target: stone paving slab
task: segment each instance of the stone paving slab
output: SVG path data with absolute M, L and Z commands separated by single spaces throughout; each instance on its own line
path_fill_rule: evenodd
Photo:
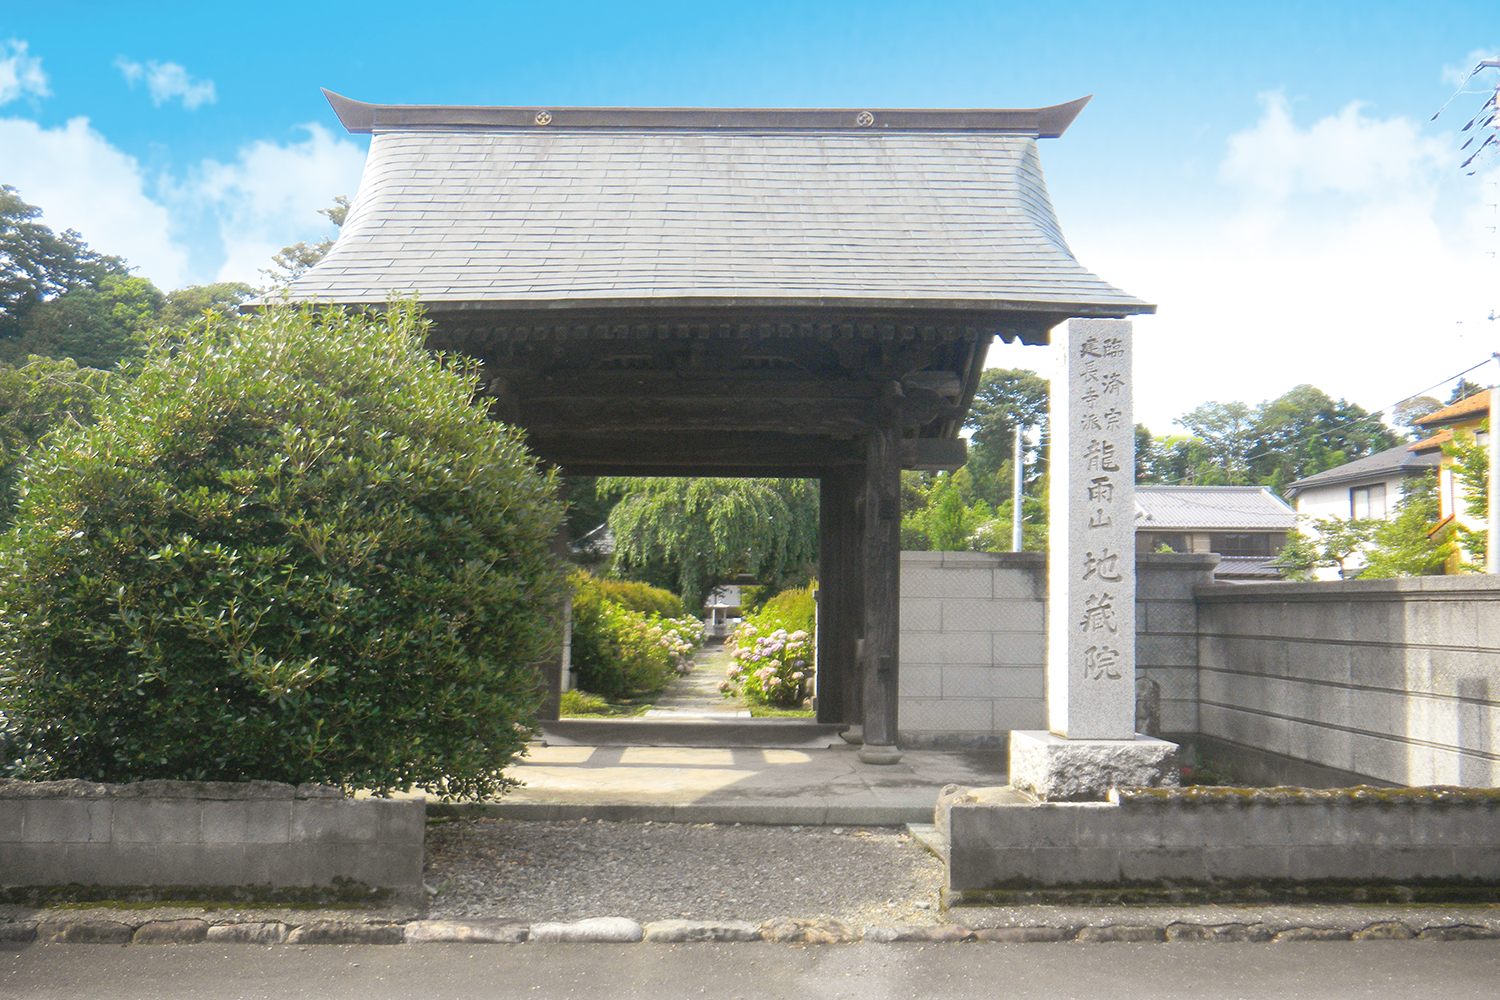
M 586 746 L 532 746 L 528 755 L 506 773 L 526 783 L 497 801 L 445 804 L 429 798 L 429 814 L 483 813 L 504 818 L 548 821 L 590 819 L 630 821 L 788 825 L 898 825 L 931 822 L 938 793 L 945 784 L 1004 784 L 1006 759 L 1002 752 L 907 751 L 896 765 L 873 765 L 858 760 L 858 747 L 838 741 L 834 746 L 799 749 L 776 747 Z

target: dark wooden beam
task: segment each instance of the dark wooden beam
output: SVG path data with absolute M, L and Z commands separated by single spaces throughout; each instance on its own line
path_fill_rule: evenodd
M 817 718 L 820 723 L 859 725 L 862 713 L 861 684 L 857 654 L 859 632 L 862 626 L 859 521 L 857 499 L 862 477 L 856 468 L 828 470 L 820 479 L 820 535 L 818 603 L 818 623 Z
M 709 468 L 753 469 L 788 468 L 811 469 L 860 464 L 864 457 L 856 441 L 806 435 L 760 433 L 716 434 L 655 433 L 644 435 L 604 435 L 580 431 L 563 433 L 537 432 L 528 436 L 529 445 L 538 456 L 575 474 L 584 474 L 579 468 L 607 466 L 622 468 L 670 467 L 686 469 Z M 751 474 L 769 475 L 764 470 Z
M 863 577 L 863 625 L 860 655 L 863 684 L 863 739 L 860 758 L 868 763 L 895 763 L 902 756 L 896 745 L 898 718 L 900 527 L 900 428 L 894 422 L 875 429 L 866 439 L 866 461 L 864 471 L 864 515 L 862 547 Z

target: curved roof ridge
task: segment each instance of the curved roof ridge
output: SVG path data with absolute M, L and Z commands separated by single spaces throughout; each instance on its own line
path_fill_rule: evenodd
M 323 93 L 346 129 L 352 133 L 419 130 L 584 129 L 815 131 L 868 129 L 879 131 L 988 132 L 1046 138 L 1059 138 L 1091 99 L 1092 95 L 1059 105 L 1031 109 L 725 108 L 673 108 L 518 106 L 394 105 L 358 102 L 323 88 Z

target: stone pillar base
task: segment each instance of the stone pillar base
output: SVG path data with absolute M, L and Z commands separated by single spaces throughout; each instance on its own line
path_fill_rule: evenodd
M 902 751 L 894 745 L 874 745 L 867 743 L 863 743 L 858 752 L 859 759 L 863 762 L 871 764 L 896 764 L 902 759 Z
M 1011 787 L 1043 801 L 1073 801 L 1104 800 L 1111 787 L 1162 787 L 1179 785 L 1180 774 L 1175 758 L 1176 744 L 1141 735 L 1132 740 L 1101 740 L 1067 739 L 1046 731 L 1014 731 L 1010 734 L 1009 775 Z

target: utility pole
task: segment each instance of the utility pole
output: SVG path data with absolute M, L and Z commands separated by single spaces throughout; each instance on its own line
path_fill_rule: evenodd
M 1024 427 L 1018 423 L 1015 427 L 1013 455 L 1013 483 L 1012 552 L 1019 552 L 1023 551 L 1023 497 L 1022 493 L 1023 481 L 1023 472 L 1022 468 Z

